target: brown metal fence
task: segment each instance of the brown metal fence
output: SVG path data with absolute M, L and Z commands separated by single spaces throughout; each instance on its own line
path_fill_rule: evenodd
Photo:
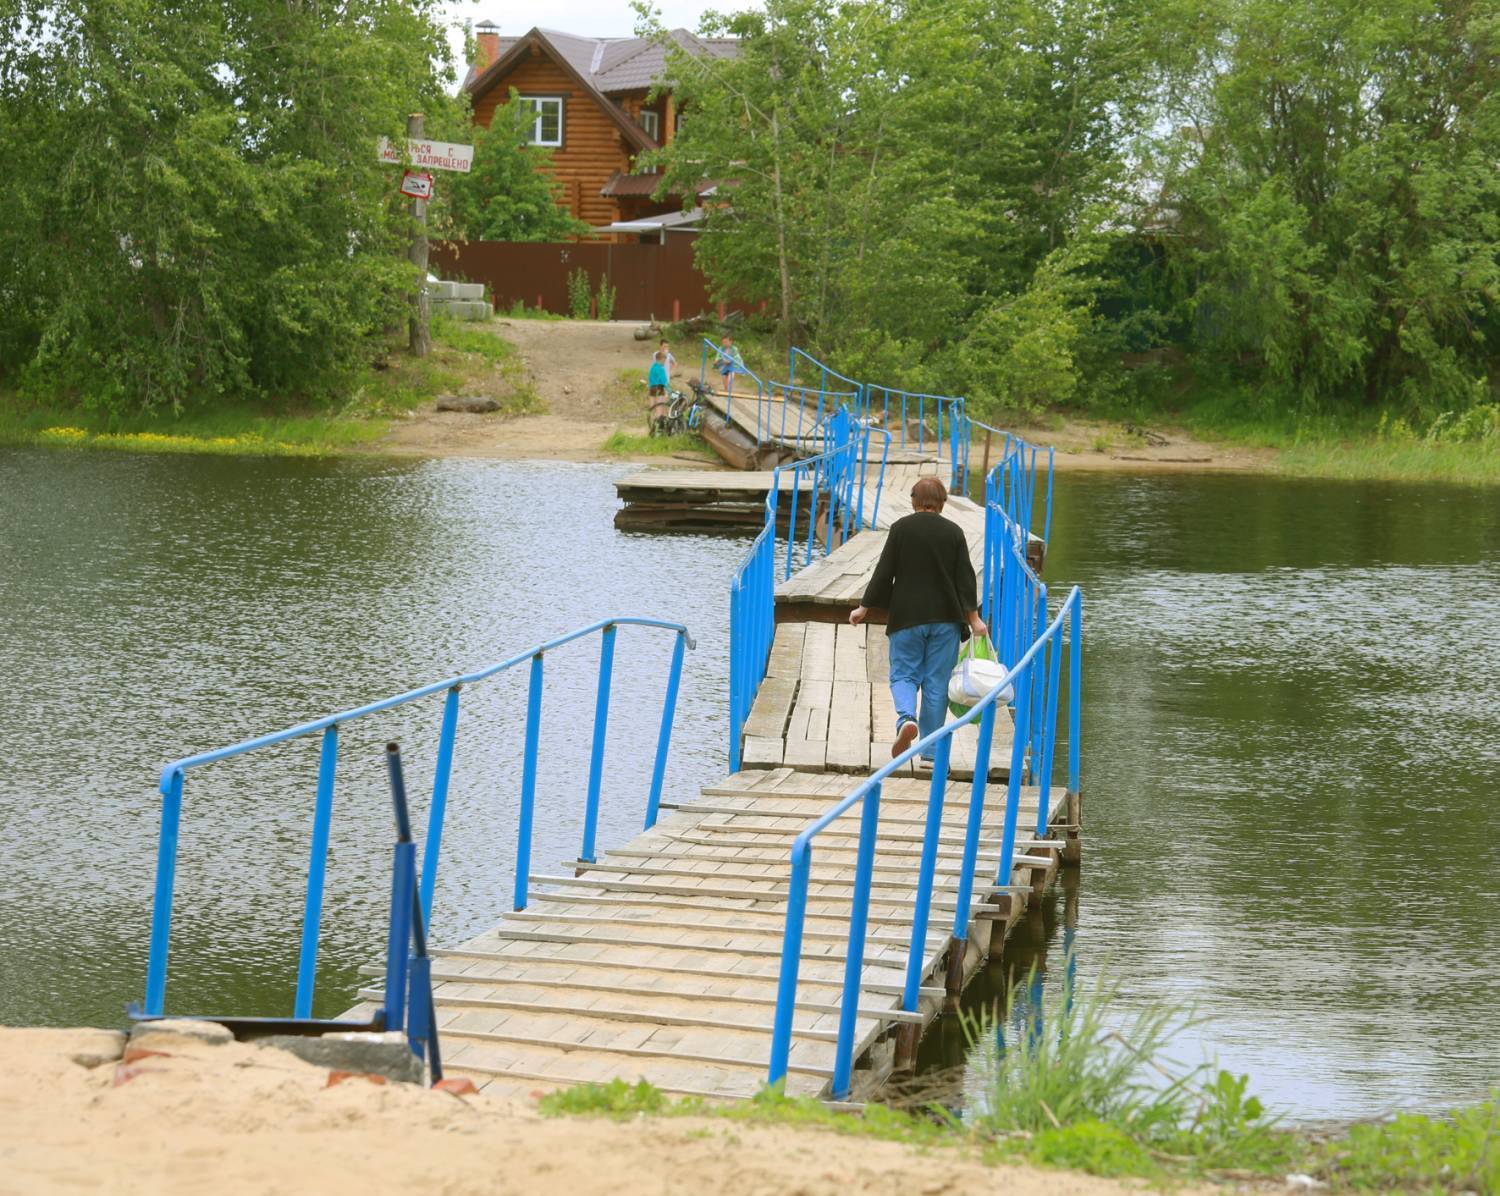
M 634 320 L 681 318 L 712 309 L 707 282 L 693 263 L 694 234 L 673 234 L 663 243 L 642 244 L 576 243 L 433 242 L 430 251 L 431 269 L 443 278 L 487 284 L 496 310 L 504 310 L 519 301 L 565 315 L 569 311 L 567 275 L 581 268 L 589 274 L 591 293 L 597 294 L 601 279 L 608 279 L 616 292 L 614 318 Z

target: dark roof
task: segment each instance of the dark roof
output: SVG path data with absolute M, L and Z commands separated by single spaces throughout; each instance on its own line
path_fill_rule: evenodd
M 574 72 L 591 89 L 602 96 L 647 89 L 664 78 L 667 49 L 656 41 L 645 38 L 589 38 L 549 29 L 534 28 L 522 37 L 500 38 L 498 55 L 494 63 L 481 72 L 471 68 L 462 87 L 475 98 L 489 90 L 505 72 L 495 70 L 502 63 L 513 62 L 512 52 L 522 45 L 536 40 Z M 737 54 L 738 41 L 726 38 L 701 38 L 685 29 L 673 29 L 668 36 L 687 52 L 703 58 L 729 58 Z
M 650 197 L 663 180 L 659 173 L 629 174 L 616 171 L 601 190 L 600 194 L 606 197 Z M 704 179 L 694 189 L 696 194 L 701 196 L 713 190 L 715 182 Z
M 600 195 L 607 197 L 650 197 L 663 180 L 659 174 L 627 174 L 615 172 L 601 190 Z

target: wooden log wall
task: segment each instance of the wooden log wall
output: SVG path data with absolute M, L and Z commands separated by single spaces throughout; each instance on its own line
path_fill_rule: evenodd
M 487 93 L 475 101 L 474 120 L 488 129 L 498 106 L 508 101 L 511 87 L 524 95 L 564 96 L 562 146 L 552 150 L 551 170 L 561 185 L 560 199 L 576 217 L 596 227 L 618 220 L 618 202 L 598 194 L 614 172 L 630 170 L 631 148 L 619 128 L 588 94 L 580 92 L 570 77 L 544 53 L 537 52 L 518 66 Z

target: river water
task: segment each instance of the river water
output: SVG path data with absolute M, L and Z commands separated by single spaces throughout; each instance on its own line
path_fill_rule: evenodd
M 1123 1005 L 1190 1001 L 1204 1020 L 1174 1047 L 1188 1062 L 1210 1055 L 1295 1119 L 1357 1117 L 1475 1100 L 1500 1076 L 1500 495 L 1461 488 L 1300 482 L 1257 477 L 1060 475 L 1047 581 L 1086 590 L 1085 862 L 969 991 L 977 1008 L 1033 962 L 1057 972 L 1066 940 L 1082 979 L 1110 977 Z M 527 463 L 255 460 L 0 449 L 0 1023 L 115 1024 L 142 987 L 158 814 L 155 776 L 165 761 L 498 660 L 546 637 L 607 615 L 646 614 L 686 621 L 700 641 L 687 660 L 667 796 L 685 800 L 726 768 L 727 580 L 746 543 L 734 538 L 630 535 L 612 529 L 614 467 Z M 290 1012 L 317 756 L 311 740 L 201 770 L 188 779 L 168 1000 L 171 1010 Z M 419 800 L 429 789 L 440 706 L 430 700 L 346 729 L 342 741 L 317 1011 L 343 1009 L 382 937 L 391 833 L 379 748 L 398 737 Z M 439 943 L 476 933 L 509 905 L 525 670 L 466 690 L 433 929 Z M 533 869 L 546 872 L 578 852 L 598 640 L 549 656 Z M 619 636 L 600 834 L 606 846 L 639 828 L 670 640 L 665 634 L 624 628 Z M 966 1045 L 951 1020 L 923 1044 L 928 1064 L 961 1063 Z

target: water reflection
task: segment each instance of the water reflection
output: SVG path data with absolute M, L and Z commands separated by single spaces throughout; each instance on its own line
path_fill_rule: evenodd
M 539 640 L 610 614 L 652 614 L 688 622 L 700 643 L 687 657 L 665 797 L 685 801 L 726 768 L 725 591 L 744 542 L 727 538 L 627 536 L 612 529 L 614 467 L 464 461 L 424 463 L 271 461 L 0 451 L 0 678 L 0 715 L 10 758 L 0 778 L 0 958 L 0 1023 L 115 1023 L 141 990 L 158 812 L 155 773 L 165 761 L 393 693 L 504 657 Z M 187 786 L 168 993 L 169 1009 L 290 1012 L 318 751 L 314 737 L 194 771 Z M 391 823 L 380 749 L 389 737 L 402 741 L 420 831 L 431 786 L 441 697 L 347 725 L 341 734 L 317 1012 L 346 1008 L 361 966 L 377 957 L 388 894 Z M 449 943 L 487 926 L 510 901 L 526 680 L 524 668 L 464 691 L 434 916 L 434 940 Z M 598 656 L 598 637 L 548 655 L 532 867 L 541 873 L 578 854 Z M 671 640 L 662 633 L 622 627 L 617 647 L 599 842 L 621 842 L 641 827 Z
M 1185 1066 L 1212 1057 L 1295 1118 L 1354 1117 L 1475 1099 L 1500 1080 L 1500 638 L 1500 504 L 1492 491 L 1197 477 L 1061 476 L 1047 580 L 1086 590 L 1085 852 L 1082 870 L 1030 917 L 970 990 L 971 1009 L 994 999 L 1036 960 L 1046 1005 L 1070 934 L 1082 989 L 1105 972 L 1120 985 L 1122 1022 L 1152 1001 L 1191 1002 L 1208 1020 L 1173 1046 Z M 701 644 L 687 659 L 667 797 L 685 801 L 725 769 L 726 588 L 743 540 L 615 533 L 612 468 L 558 464 L 257 461 L 0 451 L 0 721 L 8 751 L 0 787 L 0 1022 L 114 1023 L 142 983 L 158 805 L 153 773 L 166 759 L 451 674 L 609 613 L 659 614 L 688 622 Z M 169 996 L 172 1008 L 290 1009 L 317 753 L 315 740 L 226 764 L 189 782 Z M 429 787 L 440 707 L 436 700 L 347 728 L 341 746 L 318 1011 L 340 1009 L 378 947 L 391 845 L 380 746 L 401 739 L 416 799 Z M 526 678 L 521 670 L 465 694 L 433 936 L 449 943 L 486 925 L 508 904 Z M 578 852 L 597 644 L 549 659 L 533 867 L 545 871 Z M 669 639 L 621 630 L 600 842 L 632 835 L 643 813 Z M 924 1063 L 962 1062 L 967 1046 L 954 1018 L 923 1042 Z
M 1433 487 L 1320 484 L 1237 477 L 1061 477 L 1048 581 L 1085 587 L 1085 857 L 1077 887 L 1024 923 L 1005 955 L 966 997 L 972 1009 L 997 998 L 1018 969 L 1054 958 L 1076 918 L 1079 980 L 1086 987 L 1105 972 L 1121 985 L 1121 1019 L 1154 1001 L 1191 1004 L 1207 1021 L 1177 1038 L 1173 1056 L 1185 1067 L 1210 1059 L 1253 1078 L 1252 1088 L 1294 1118 L 1365 1117 L 1400 1108 L 1432 1109 L 1481 1097 L 1500 1076 L 1500 813 L 1495 802 L 1500 696 L 1500 507 L 1492 492 Z M 932 1063 L 963 1059 L 963 1036 L 948 1029 L 932 1042 Z

